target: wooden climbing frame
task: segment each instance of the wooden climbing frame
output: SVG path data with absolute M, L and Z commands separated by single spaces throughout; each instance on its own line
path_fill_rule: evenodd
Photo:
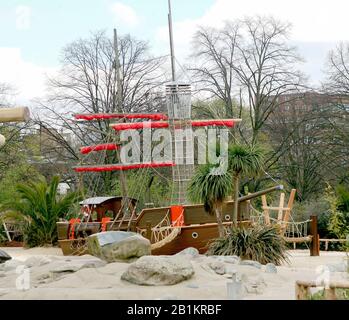
M 266 195 L 262 195 L 262 207 L 264 215 L 265 224 L 269 225 L 271 224 L 270 217 L 270 211 L 277 211 L 278 213 L 277 217 L 278 223 L 282 228 L 284 233 L 286 225 L 289 220 L 293 206 L 294 198 L 295 200 L 296 189 L 292 189 L 286 208 L 284 205 L 285 205 L 285 193 L 281 193 L 280 195 L 279 206 L 277 207 L 268 206 L 267 202 Z

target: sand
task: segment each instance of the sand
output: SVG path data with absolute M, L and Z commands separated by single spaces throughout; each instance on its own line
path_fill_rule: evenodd
M 40 265 L 29 268 L 30 280 L 29 290 L 18 290 L 18 274 L 15 269 L 0 272 L 0 299 L 130 299 L 134 300 L 141 299 L 188 299 L 223 300 L 227 299 L 227 283 L 232 281 L 227 276 L 219 275 L 206 267 L 213 258 L 200 256 L 191 260 L 196 274 L 191 279 L 172 286 L 142 286 L 134 285 L 120 279 L 121 275 L 128 267 L 128 263 L 119 262 L 107 264 L 101 267 L 81 269 L 75 272 L 58 274 L 54 279 L 49 277 L 50 266 L 58 261 L 62 261 L 69 264 L 84 259 L 88 260 L 95 257 L 88 256 L 78 257 L 63 257 L 60 248 L 35 248 L 31 249 L 15 248 L 1 248 L 11 255 L 19 266 L 29 258 L 34 256 L 37 261 L 47 261 Z M 240 275 L 244 273 L 248 280 L 258 279 L 264 282 L 262 293 L 247 293 L 242 297 L 246 300 L 257 299 L 290 300 L 295 299 L 295 280 L 316 280 L 320 275 L 320 266 L 325 265 L 337 266 L 343 264 L 345 256 L 344 252 L 321 252 L 319 257 L 309 257 L 309 250 L 290 250 L 290 264 L 277 267 L 277 274 L 265 273 L 265 265 L 260 269 L 250 266 L 232 265 Z M 348 273 L 335 270 L 330 273 L 331 280 L 349 281 Z

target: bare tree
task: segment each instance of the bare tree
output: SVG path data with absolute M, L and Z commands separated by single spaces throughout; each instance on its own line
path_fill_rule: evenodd
M 337 126 L 339 126 L 338 117 L 338 111 L 335 104 L 337 99 L 334 95 L 321 94 L 316 92 L 309 92 L 303 95 L 299 95 L 293 102 L 274 112 L 269 118 L 263 130 L 267 133 L 268 139 L 273 148 L 273 153 L 274 163 L 269 162 L 271 170 L 291 187 L 297 189 L 297 196 L 299 200 L 305 200 L 316 196 L 322 192 L 326 186 L 326 182 L 338 182 L 346 171 L 348 166 L 348 148 L 338 134 Z
M 349 95 L 349 43 L 340 43 L 335 49 L 330 51 L 328 57 L 326 72 L 327 78 L 324 84 L 324 88 L 327 92 L 331 92 L 333 94 L 338 94 Z
M 161 111 L 163 107 L 163 99 L 160 93 L 162 84 L 166 81 L 163 65 L 164 57 L 152 57 L 149 53 L 149 48 L 147 43 L 132 38 L 128 35 L 118 39 L 121 71 L 122 105 L 118 105 L 117 98 L 117 89 L 115 72 L 115 52 L 113 46 L 113 41 L 106 36 L 105 32 L 98 32 L 91 35 L 90 39 L 81 39 L 66 46 L 62 53 L 62 68 L 57 77 L 49 80 L 50 93 L 47 100 L 39 102 L 43 116 L 37 119 L 40 124 L 55 143 L 55 147 L 58 143 L 62 148 L 52 148 L 51 152 L 56 152 L 55 158 L 51 153 L 50 158 L 53 162 L 58 160 L 67 161 L 68 165 L 76 164 L 81 157 L 78 150 L 80 146 L 113 141 L 115 133 L 110 129 L 108 120 L 101 120 L 85 123 L 78 123 L 72 118 L 72 113 L 154 112 Z M 101 173 L 102 179 L 92 179 L 99 184 L 96 188 L 101 192 L 107 193 L 113 188 L 115 173 L 107 172 Z M 115 163 L 117 159 L 115 152 L 104 152 L 89 156 L 89 162 L 102 164 Z M 72 139 L 65 139 L 68 135 Z
M 234 72 L 231 66 L 235 64 L 236 54 L 236 43 L 240 37 L 239 32 L 239 23 L 231 23 L 226 25 L 223 30 L 205 27 L 201 27 L 196 33 L 193 40 L 193 49 L 194 53 L 192 54 L 193 64 L 188 68 L 192 72 L 194 86 L 198 87 L 199 91 L 203 92 L 210 98 L 217 99 L 223 102 L 225 106 L 225 117 L 230 118 L 237 115 L 237 110 L 234 110 L 234 89 L 234 80 L 236 80 Z
M 285 24 L 272 18 L 256 17 L 227 23 L 222 29 L 201 28 L 194 37 L 194 57 L 197 61 L 197 66 L 192 68 L 194 78 L 202 91 L 211 93 L 211 95 L 220 98 L 226 105 L 226 116 L 241 116 L 243 106 L 247 106 L 249 110 L 249 115 L 252 126 L 252 143 L 256 142 L 259 132 L 271 113 L 283 103 L 278 97 L 299 91 L 303 84 L 304 78 L 298 68 L 301 59 L 294 48 L 288 44 L 289 24 Z M 234 105 L 234 96 L 240 100 L 245 100 L 235 112 L 232 109 Z

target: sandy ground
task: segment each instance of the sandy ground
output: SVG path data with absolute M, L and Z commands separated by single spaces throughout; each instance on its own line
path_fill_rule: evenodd
M 0 264 L 0 299 L 133 299 L 214 299 L 223 300 L 227 299 L 227 283 L 232 281 L 224 276 L 216 274 L 206 266 L 210 258 L 204 256 L 200 256 L 191 260 L 196 274 L 190 279 L 172 286 L 142 286 L 134 285 L 120 279 L 121 275 L 128 267 L 129 263 L 111 263 L 101 267 L 93 268 L 84 268 L 72 273 L 63 273 L 53 279 L 49 278 L 48 273 L 51 263 L 34 266 L 30 268 L 30 288 L 26 290 L 18 290 L 19 275 L 15 268 L 11 270 L 1 270 Z M 244 274 L 249 278 L 255 278 L 262 279 L 265 284 L 262 293 L 246 293 L 242 298 L 247 300 L 256 299 L 291 300 L 295 299 L 295 280 L 315 280 L 320 276 L 324 275 L 321 265 L 336 266 L 344 263 L 345 253 L 341 252 L 321 252 L 319 257 L 309 257 L 309 250 L 289 250 L 290 263 L 277 268 L 277 274 L 265 273 L 265 265 L 260 269 L 254 267 L 238 265 L 231 265 L 238 270 L 238 274 Z M 91 259 L 91 256 L 75 257 L 63 257 L 60 248 L 35 248 L 31 249 L 15 248 L 0 248 L 9 253 L 19 264 L 34 256 L 36 260 L 47 259 L 52 262 L 61 261 L 68 263 L 83 259 Z M 331 280 L 349 281 L 348 273 L 336 270 L 330 273 Z

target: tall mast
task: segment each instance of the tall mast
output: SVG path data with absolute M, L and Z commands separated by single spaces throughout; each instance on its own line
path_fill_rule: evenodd
M 172 77 L 172 81 L 175 82 L 176 80 L 175 60 L 174 50 L 173 35 L 172 20 L 171 1 L 172 0 L 168 0 L 168 5 L 169 11 L 168 15 L 169 33 L 170 44 L 171 56 L 171 61 Z
M 115 71 L 117 91 L 117 102 L 118 112 L 121 113 L 122 113 L 122 103 L 123 105 L 122 89 L 120 73 L 120 67 L 119 52 L 117 35 L 117 31 L 118 30 L 114 29 L 114 41 L 115 61 Z
M 123 113 L 123 104 L 122 89 L 120 71 L 120 67 L 119 52 L 117 35 L 117 31 L 114 27 L 114 40 L 115 62 L 115 71 L 116 89 L 115 87 L 117 96 L 113 99 L 117 100 L 117 109 L 119 113 Z M 123 209 L 125 209 L 125 203 L 127 204 L 128 203 L 127 198 L 127 186 L 126 179 L 125 175 L 123 171 L 119 171 L 119 175 L 121 186 L 121 190 L 123 198 Z M 116 151 L 117 156 L 119 161 L 120 161 L 120 156 L 118 151 Z

